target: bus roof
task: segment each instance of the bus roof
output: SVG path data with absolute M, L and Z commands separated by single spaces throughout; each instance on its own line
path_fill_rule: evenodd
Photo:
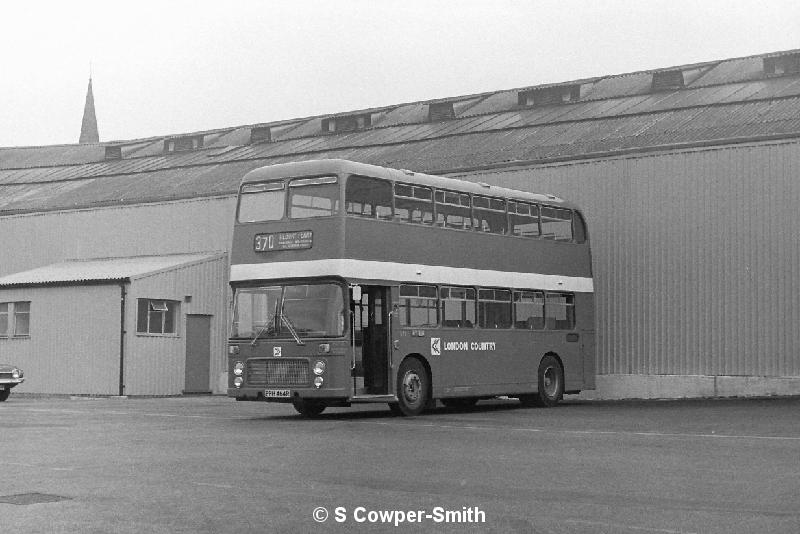
M 394 169 L 340 159 L 324 159 L 320 160 L 309 160 L 271 165 L 252 170 L 243 177 L 242 183 L 260 182 L 277 179 L 332 173 L 341 174 L 354 174 L 428 186 L 438 189 L 453 190 L 478 195 L 511 199 L 549 204 L 557 204 L 567 208 L 579 209 L 573 204 L 553 195 L 528 192 L 454 178 L 424 174 L 411 171 Z

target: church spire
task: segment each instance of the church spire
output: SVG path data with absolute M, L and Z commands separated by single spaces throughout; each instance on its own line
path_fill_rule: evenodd
M 92 88 L 92 79 L 90 74 L 81 128 L 79 143 L 99 143 L 99 135 L 96 118 Z

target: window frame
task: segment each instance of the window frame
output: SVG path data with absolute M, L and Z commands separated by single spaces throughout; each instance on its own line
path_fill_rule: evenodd
M 435 189 L 431 186 L 398 181 L 394 181 L 392 190 L 393 196 L 393 214 L 392 221 L 423 226 L 434 226 L 436 218 L 435 210 L 434 193 Z M 400 216 L 398 213 L 398 198 L 409 201 L 418 203 L 420 205 L 427 203 L 429 208 L 430 220 L 425 222 L 424 211 L 420 210 L 422 216 L 421 220 L 417 221 L 413 220 L 413 209 L 410 210 L 411 213 L 408 219 Z M 402 195 L 397 194 L 397 187 L 411 187 L 412 196 Z M 430 192 L 430 198 L 420 197 L 416 196 L 416 190 L 426 190 Z M 407 210 L 409 208 L 401 208 Z
M 431 284 L 399 284 L 398 289 L 398 301 L 397 305 L 398 317 L 398 323 L 401 328 L 437 328 L 441 323 L 441 310 L 438 286 Z M 430 319 L 430 309 L 434 311 L 435 319 L 435 323 L 412 324 L 411 320 L 414 309 L 424 309 Z M 417 301 L 417 305 L 423 301 L 427 302 L 425 306 L 415 305 L 411 305 L 412 301 Z M 426 288 L 431 295 L 422 295 L 420 289 Z M 411 294 L 410 289 L 415 288 L 415 294 Z
M 169 337 L 180 337 L 180 333 L 181 301 L 172 299 L 143 297 L 135 299 L 137 303 L 136 314 L 136 336 L 142 336 Z M 157 315 L 160 316 L 160 331 L 152 331 L 151 326 L 151 318 Z M 171 316 L 171 324 L 173 332 L 165 332 L 168 321 L 168 316 Z M 143 314 L 142 305 L 145 304 L 146 308 L 145 323 L 142 325 Z M 165 309 L 155 309 L 155 305 L 161 308 L 162 303 Z
M 477 293 L 475 287 L 467 286 L 440 285 L 438 288 L 439 292 L 440 320 L 441 325 L 446 328 L 473 329 L 477 326 Z M 461 302 L 460 319 L 450 320 L 457 324 L 448 324 L 446 302 Z M 453 290 L 465 292 L 463 297 L 454 297 L 450 295 Z
M 344 188 L 344 213 L 346 217 L 351 217 L 359 219 L 368 219 L 388 221 L 394 220 L 394 183 L 390 180 L 365 175 L 355 174 L 351 174 L 346 177 Z M 384 187 L 388 187 L 389 195 L 389 202 L 388 206 L 378 206 L 376 202 L 373 205 L 373 213 L 368 215 L 351 211 L 348 202 L 348 191 L 352 180 L 376 182 Z M 389 213 L 383 217 L 377 207 L 388 207 Z M 361 203 L 362 207 L 366 203 Z
M 514 325 L 512 304 L 513 302 L 513 293 L 512 289 L 504 288 L 479 288 L 477 292 L 477 325 L 479 328 L 492 330 L 504 330 L 511 329 Z M 494 326 L 490 326 L 489 319 L 493 316 L 497 317 L 495 312 L 501 308 L 505 308 L 505 317 L 499 316 L 506 322 L 494 322 Z M 500 293 L 507 293 L 508 299 L 497 298 Z
M 0 331 L 0 339 L 19 339 L 30 338 L 30 333 L 31 301 L 9 301 L 0 303 L 0 307 L 5 307 L 5 311 L 0 311 L 0 315 L 5 316 L 5 331 Z M 19 331 L 19 324 L 25 324 L 26 327 L 24 332 Z M 20 321 L 20 316 L 27 316 L 25 321 Z M 19 309 L 24 307 L 24 312 Z

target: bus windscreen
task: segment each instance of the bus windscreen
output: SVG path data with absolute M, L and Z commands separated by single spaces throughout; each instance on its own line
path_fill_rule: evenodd
M 234 301 L 232 338 L 293 338 L 292 328 L 300 338 L 319 337 L 338 337 L 344 335 L 344 304 L 343 289 L 339 284 L 309 284 L 281 285 L 241 288 L 236 290 Z

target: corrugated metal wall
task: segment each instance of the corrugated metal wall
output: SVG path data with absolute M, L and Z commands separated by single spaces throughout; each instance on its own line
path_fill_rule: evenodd
M 598 325 L 598 374 L 636 374 L 800 376 L 800 233 L 796 217 L 800 203 L 800 143 L 792 141 L 666 152 L 501 171 L 474 173 L 462 177 L 517 188 L 553 193 L 577 202 L 584 207 L 592 239 Z
M 0 256 L 0 276 L 18 272 L 69 259 L 114 257 L 206 251 L 226 251 L 230 246 L 235 205 L 235 197 L 210 198 L 119 207 L 8 216 L 0 218 L 0 250 L 15 252 Z
M 0 290 L 0 302 L 30 301 L 30 337 L 17 339 L 0 339 L 0 361 L 17 365 L 24 370 L 26 381 L 14 390 L 18 392 L 77 394 L 101 394 L 114 395 L 118 394 L 120 334 L 120 285 L 91 285 L 63 287 L 38 287 Z
M 187 314 L 202 314 L 211 316 L 210 379 L 209 390 L 219 393 L 220 374 L 225 371 L 227 330 L 226 299 L 227 257 L 215 259 L 132 280 L 127 297 L 126 333 L 125 393 L 131 395 L 168 395 L 182 394 L 184 387 L 186 352 L 186 342 L 185 331 Z M 141 335 L 136 332 L 136 302 L 137 298 L 177 300 L 181 302 L 177 336 Z M 191 296 L 191 302 L 186 302 L 186 296 Z

